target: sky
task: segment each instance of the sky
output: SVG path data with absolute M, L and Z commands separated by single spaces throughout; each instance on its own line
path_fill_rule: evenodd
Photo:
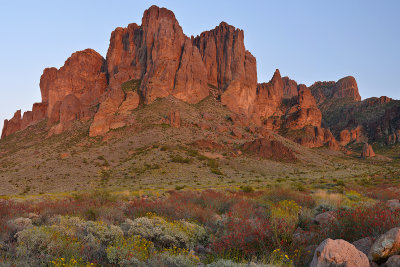
M 44 67 L 61 67 L 69 56 L 75 51 L 91 48 L 106 56 L 111 32 L 117 27 L 124 27 L 133 22 L 140 24 L 144 10 L 154 4 L 172 10 L 187 36 L 197 35 L 206 30 L 214 29 L 222 20 L 244 31 L 246 48 L 257 58 L 258 82 L 268 82 L 276 68 L 280 69 L 281 74 L 309 86 L 316 81 L 335 81 L 350 74 L 356 78 L 362 98 L 385 95 L 400 100 L 400 20 L 400 1 L 340 0 L 333 1 L 321 0 L 263 1 L 259 0 L 245 1 L 222 1 L 217 0 L 187 1 L 182 0 L 156 1 L 89 0 L 39 1 L 0 0 L 0 129 L 3 125 L 3 120 L 11 118 L 17 109 L 31 110 L 33 102 L 41 102 L 39 83 Z

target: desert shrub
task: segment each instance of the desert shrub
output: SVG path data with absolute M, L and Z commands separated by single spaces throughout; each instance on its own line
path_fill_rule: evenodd
M 228 213 L 222 222 L 222 226 L 216 234 L 210 246 L 217 255 L 224 258 L 232 259 L 235 261 L 241 261 L 241 260 L 262 255 L 272 246 L 272 233 L 270 224 L 268 220 L 260 218 L 251 218 L 253 219 L 236 217 L 232 216 L 232 213 Z
M 206 265 L 208 267 L 242 267 L 247 266 L 244 264 L 235 262 L 231 260 L 221 259 L 218 260 Z
M 248 185 L 244 186 L 242 186 L 240 187 L 242 191 L 246 193 L 250 193 L 254 191 L 253 187 L 252 187 Z
M 64 234 L 59 232 L 54 228 L 50 226 L 42 226 L 40 227 L 34 227 L 26 229 L 17 233 L 17 242 L 16 255 L 21 258 L 29 259 L 30 261 L 44 264 L 57 257 L 71 258 L 74 256 L 79 254 L 79 250 L 81 246 L 80 242 Z
M 333 239 L 344 239 L 350 242 L 366 237 L 374 236 L 378 236 L 386 232 L 392 228 L 400 226 L 400 210 L 392 211 L 381 203 L 371 206 L 360 206 L 350 209 L 338 209 L 334 214 L 337 220 L 330 222 L 327 226 L 320 230 L 319 234 L 321 238 L 329 237 Z
M 317 204 L 322 204 L 320 203 L 328 204 L 333 207 L 340 207 L 345 199 L 345 196 L 342 194 L 338 193 L 334 193 L 328 192 L 324 190 L 318 190 L 312 195 L 315 200 Z
M 142 217 L 132 220 L 127 219 L 126 223 L 129 224 L 128 235 L 138 235 L 154 243 L 157 247 L 168 248 L 172 247 L 187 248 L 192 248 L 196 245 L 205 243 L 207 239 L 207 235 L 205 229 L 197 224 L 188 222 L 184 220 L 168 222 L 165 219 L 157 216 L 151 216 L 149 217 Z
M 141 84 L 141 80 L 139 79 L 134 79 L 130 80 L 121 84 L 121 88 L 124 92 L 133 91 L 137 91 Z
M 229 211 L 234 204 L 241 201 L 241 197 L 236 197 L 232 195 L 225 193 L 212 190 L 208 190 L 197 192 L 186 190 L 184 191 L 172 191 L 167 199 L 153 201 L 149 201 L 138 199 L 131 201 L 130 204 L 125 206 L 125 214 L 130 218 L 143 217 L 146 213 L 151 212 L 161 216 L 166 217 L 172 220 L 179 220 L 183 219 L 187 220 L 196 221 L 210 227 L 215 227 L 215 213 L 219 214 L 223 214 Z
M 110 225 L 100 222 L 85 221 L 76 217 L 65 217 L 59 216 L 53 219 L 53 224 L 50 226 L 35 226 L 24 230 L 17 233 L 17 255 L 24 257 L 28 257 L 36 259 L 40 259 L 46 262 L 54 258 L 61 257 L 68 259 L 78 255 L 85 261 L 106 261 L 106 254 L 105 250 L 109 244 L 114 243 L 123 238 L 123 232 L 118 226 Z
M 164 251 L 164 252 L 157 254 L 146 262 L 146 266 L 153 267 L 165 266 L 180 267 L 188 267 L 197 266 L 200 262 L 199 258 L 191 253 L 184 251 L 174 252 L 168 251 Z
M 55 267 L 67 267 L 86 266 L 95 266 L 95 264 L 94 263 L 86 262 L 79 258 L 72 257 L 68 259 L 61 257 L 62 258 L 57 258 L 53 260 L 48 263 L 48 266 Z
M 319 204 L 319 205 L 315 207 L 315 211 L 317 215 L 318 214 L 329 211 L 333 211 L 336 210 L 336 207 L 335 207 L 330 204 L 326 203 L 323 203 Z
M 268 202 L 279 202 L 285 200 L 293 200 L 301 206 L 310 208 L 315 206 L 315 202 L 313 198 L 309 195 L 308 195 L 304 192 L 295 191 L 289 188 L 283 187 L 277 187 L 268 191 L 264 194 L 262 195 L 261 199 Z
M 378 200 L 385 201 L 393 199 L 398 199 L 399 197 L 398 191 L 397 193 L 396 191 L 389 189 L 391 188 L 375 188 L 371 189 L 365 190 L 365 195 L 370 198 Z
M 183 186 L 176 185 L 178 186 L 175 186 L 175 190 L 179 191 L 180 190 L 184 189 L 185 188 L 184 184 Z
M 147 260 L 154 254 L 154 247 L 153 243 L 139 236 L 132 236 L 127 239 L 123 238 L 114 243 L 109 245 L 106 250 L 107 256 L 110 263 L 119 265 L 120 266 L 131 266 Z
M 298 226 L 305 230 L 309 230 L 313 225 L 314 223 L 314 219 L 315 215 L 313 210 L 308 208 L 302 208 L 300 211 L 298 219 Z
M 298 217 L 301 207 L 295 202 L 291 200 L 284 200 L 276 204 L 271 207 L 271 230 L 274 236 L 274 243 L 275 247 L 288 246 L 292 243 L 293 234 L 298 224 Z
M 269 260 L 269 262 L 268 262 L 270 266 L 288 267 L 292 267 L 293 265 L 293 260 L 285 253 L 279 249 L 275 249 L 270 255 Z

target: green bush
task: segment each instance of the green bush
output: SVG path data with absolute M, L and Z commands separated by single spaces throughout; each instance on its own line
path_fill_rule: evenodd
M 248 185 L 244 186 L 240 186 L 241 190 L 246 193 L 250 193 L 254 191 L 253 187 L 252 187 Z
M 133 79 L 131 80 L 130 80 L 121 84 L 121 87 L 124 92 L 132 91 L 136 91 L 140 88 L 141 82 L 141 80 L 139 79 Z
M 157 248 L 169 248 L 173 247 L 184 248 L 192 248 L 199 243 L 203 243 L 207 240 L 208 236 L 204 228 L 204 227 L 183 220 L 170 222 L 160 217 L 154 216 L 149 217 L 141 217 L 134 220 L 127 219 L 126 222 L 128 226 L 128 230 L 127 234 L 130 236 L 138 235 L 154 243 Z

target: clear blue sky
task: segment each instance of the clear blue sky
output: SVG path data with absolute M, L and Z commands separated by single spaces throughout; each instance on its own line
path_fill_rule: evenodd
M 197 35 L 216 26 L 223 20 L 245 31 L 245 46 L 257 59 L 259 82 L 268 81 L 276 68 L 280 69 L 282 75 L 288 76 L 300 83 L 311 85 L 314 81 L 335 80 L 348 75 L 353 75 L 357 80 L 362 98 L 385 95 L 400 99 L 400 18 L 400 1 L 378 1 L 360 0 L 324 1 L 320 0 L 310 1 L 232 1 L 205 0 L 199 1 L 118 1 L 86 0 L 44 1 L 9 1 L 1 0 L 0 13 L 0 129 L 5 118 L 11 118 L 16 109 L 30 110 L 33 103 L 40 101 L 39 79 L 45 67 L 60 67 L 73 52 L 87 48 L 93 48 L 105 57 L 108 46 L 111 31 L 119 26 L 125 26 L 133 22 L 140 24 L 143 11 L 154 4 L 172 9 L 187 36 Z

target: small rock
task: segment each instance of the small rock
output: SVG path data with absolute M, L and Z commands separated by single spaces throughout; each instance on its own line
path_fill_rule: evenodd
M 70 154 L 68 153 L 61 153 L 60 156 L 61 159 L 65 159 L 70 157 Z
M 341 239 L 334 240 L 328 238 L 321 243 L 314 252 L 314 256 L 312 261 L 310 267 L 340 267 L 344 266 L 349 267 L 369 267 L 370 265 L 367 256 L 356 248 L 355 246 L 346 241 Z

